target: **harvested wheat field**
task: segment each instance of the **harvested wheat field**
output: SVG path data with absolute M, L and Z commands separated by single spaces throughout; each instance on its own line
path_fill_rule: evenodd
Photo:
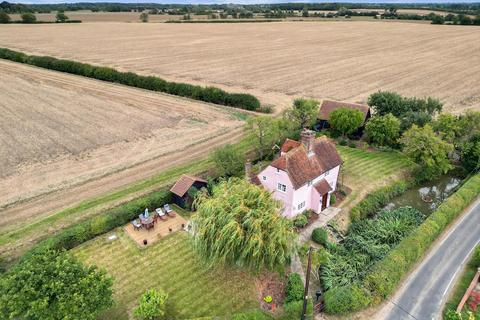
M 140 22 L 139 15 L 140 17 L 140 12 L 93 12 L 86 10 L 82 10 L 78 11 L 66 11 L 65 14 L 72 20 L 80 20 L 83 22 Z M 184 16 L 180 15 L 155 15 L 151 14 L 149 17 L 149 22 L 164 22 L 170 20 L 179 20 Z M 56 12 L 50 13 L 38 13 L 36 16 L 38 21 L 45 21 L 54 22 L 56 19 Z M 12 14 L 11 17 L 14 20 L 21 20 L 21 14 Z M 195 15 L 195 19 L 206 19 L 207 15 Z
M 308 96 L 361 102 L 377 90 L 394 90 L 406 95 L 421 96 L 432 95 L 444 101 L 447 109 L 459 112 L 468 108 L 480 108 L 480 28 L 471 26 L 443 26 L 390 22 L 331 21 L 327 22 L 298 22 L 219 24 L 127 24 L 115 23 L 64 25 L 8 25 L 0 28 L 0 46 L 37 54 L 42 54 L 88 62 L 146 74 L 156 74 L 170 80 L 217 85 L 231 91 L 246 91 L 258 95 L 264 103 L 270 103 L 282 106 L 290 103 L 292 96 Z
M 0 61 L 0 85 L 1 89 L 0 114 L 0 208 L 16 202 L 52 192 L 59 189 L 65 189 L 130 169 L 124 181 L 115 180 L 116 184 L 127 184 L 190 159 L 228 141 L 232 133 L 238 136 L 238 132 L 232 129 L 240 128 L 243 123 L 235 112 L 228 109 L 137 89 L 125 87 L 8 62 Z M 21 213 L 7 214 L 8 210 L 0 211 L 0 226 L 5 227 L 17 220 Z M 96 191 L 90 187 L 89 192 L 109 191 L 118 185 L 101 183 Z M 26 210 L 22 213 L 31 217 L 35 211 Z M 131 170 L 138 167 L 139 171 Z

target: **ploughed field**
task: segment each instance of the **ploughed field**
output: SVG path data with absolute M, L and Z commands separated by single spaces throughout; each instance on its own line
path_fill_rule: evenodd
M 0 199 L 0 230 L 10 229 L 20 222 L 24 223 L 39 213 L 45 214 L 49 208 L 34 207 L 18 212 L 13 211 L 19 201 L 66 190 L 75 186 L 88 184 L 125 171 L 130 173 L 122 179 L 106 181 L 84 191 L 90 196 L 96 195 L 147 177 L 152 174 L 191 160 L 200 154 L 208 153 L 211 149 L 228 141 L 232 135 L 238 136 L 238 132 L 243 124 L 238 115 L 229 109 L 152 92 L 121 86 L 4 61 L 0 61 L 0 97 Z M 57 196 L 57 202 L 61 203 L 66 196 Z M 82 200 L 83 194 L 77 193 L 77 201 Z
M 362 102 L 372 93 L 378 90 L 393 90 L 408 96 L 434 96 L 445 102 L 447 109 L 461 112 L 468 108 L 480 108 L 480 28 L 469 26 L 444 26 L 377 21 L 320 21 L 312 22 L 245 23 L 239 24 L 128 24 L 122 23 L 43 25 L 8 25 L 0 28 L 0 46 L 36 54 L 47 55 L 114 67 L 143 74 L 155 74 L 171 80 L 200 84 L 215 85 L 231 91 L 243 91 L 255 94 L 264 102 L 284 106 L 290 104 L 292 96 L 308 96 Z

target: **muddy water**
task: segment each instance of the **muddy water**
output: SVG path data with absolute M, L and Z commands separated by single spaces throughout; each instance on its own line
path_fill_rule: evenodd
M 460 177 L 452 175 L 446 175 L 436 180 L 424 183 L 417 186 L 406 191 L 404 194 L 393 199 L 385 208 L 389 210 L 405 206 L 410 206 L 417 209 L 426 215 L 428 215 L 434 211 L 446 198 L 454 192 L 461 181 Z

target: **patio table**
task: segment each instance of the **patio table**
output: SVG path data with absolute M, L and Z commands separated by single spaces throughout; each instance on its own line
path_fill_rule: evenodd
M 141 221 L 142 225 L 143 225 L 148 229 L 152 228 L 154 222 L 152 217 L 147 217 L 149 218 L 143 219 Z

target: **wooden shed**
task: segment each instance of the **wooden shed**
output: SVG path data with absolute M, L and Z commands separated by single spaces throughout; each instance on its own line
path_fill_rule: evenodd
M 368 120 L 371 116 L 371 111 L 369 106 L 361 104 L 346 102 L 337 101 L 329 100 L 323 100 L 319 110 L 318 123 L 315 129 L 320 130 L 326 128 L 330 128 L 329 120 L 330 118 L 330 113 L 335 110 L 342 108 L 346 108 L 353 109 L 361 111 L 364 116 L 363 123 L 358 133 L 359 135 L 363 130 L 364 126 Z
M 191 196 L 188 191 L 192 188 L 199 190 L 207 187 L 207 181 L 201 178 L 193 176 L 187 175 L 182 175 L 173 186 L 170 190 L 173 194 L 173 202 L 179 206 L 185 209 L 191 210 L 191 207 L 193 200 Z

